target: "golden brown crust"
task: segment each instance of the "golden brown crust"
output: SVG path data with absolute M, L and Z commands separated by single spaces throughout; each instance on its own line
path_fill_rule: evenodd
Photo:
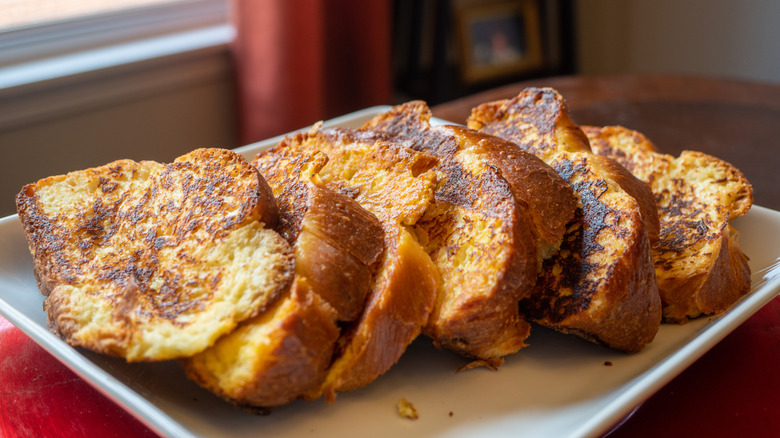
M 592 155 L 586 136 L 570 118 L 563 98 L 554 89 L 525 89 L 514 99 L 484 104 L 474 109 L 468 121 L 468 126 L 514 142 L 524 149 L 536 154 L 572 185 L 579 197 L 580 207 L 577 219 L 570 224 L 559 253 L 545 262 L 534 296 L 522 301 L 521 308 L 530 318 L 544 325 L 575 334 L 626 351 L 638 351 L 652 340 L 659 327 L 661 307 L 649 252 L 648 224 L 652 224 L 653 210 L 642 206 L 622 187 L 635 178 L 620 171 L 611 163 Z M 629 320 L 621 312 L 627 308 L 641 310 Z M 632 184 L 640 194 L 642 185 Z
M 423 102 L 414 101 L 396 107 L 366 123 L 362 129 L 387 133 L 408 147 L 435 155 L 439 160 L 439 181 L 434 202 L 414 228 L 443 277 L 436 304 L 424 332 L 438 345 L 470 357 L 500 363 L 502 357 L 514 353 L 524 346 L 531 326 L 519 316 L 517 301 L 532 291 L 543 255 L 557 249 L 568 221 L 572 218 L 576 205 L 576 199 L 570 186 L 540 160 L 509 142 L 465 128 L 453 126 L 431 128 L 430 111 Z
M 328 156 L 328 163 L 317 172 L 317 179 L 328 188 L 351 197 L 380 220 L 384 230 L 385 251 L 380 261 L 372 288 L 360 317 L 354 324 L 348 325 L 324 385 L 307 393 L 308 399 L 324 395 L 328 401 L 333 401 L 337 392 L 348 391 L 367 384 L 388 370 L 398 359 L 407 346 L 419 334 L 431 311 L 438 279 L 436 269 L 413 235 L 407 229 L 420 219 L 431 202 L 436 181 L 432 169 L 437 163 L 433 157 L 407 149 L 386 139 L 383 135 L 344 129 L 321 129 L 315 127 L 308 132 L 288 137 L 270 153 L 303 154 L 319 151 Z
M 237 329 L 221 339 L 211 348 L 200 354 L 180 360 L 188 377 L 217 395 L 237 405 L 260 407 L 273 407 L 293 401 L 323 380 L 330 362 L 339 331 L 334 310 L 310 290 L 303 277 L 297 276 L 289 293 L 267 312 L 244 323 Z
M 346 392 L 364 386 L 386 372 L 400 357 L 411 342 L 419 335 L 431 312 L 435 293 L 439 281 L 436 269 L 430 258 L 422 249 L 413 235 L 403 228 L 386 227 L 386 257 L 380 268 L 375 290 L 371 295 L 359 320 L 344 333 L 337 356 L 321 388 L 311 392 L 307 397 L 316 398 L 322 394 L 330 402 L 334 402 L 337 392 Z
M 518 313 L 517 301 L 530 290 L 535 280 L 538 264 L 534 237 L 529 228 L 527 218 L 507 193 L 506 183 L 487 171 L 471 181 L 461 173 L 457 182 L 452 181 L 462 168 L 454 166 L 457 171 L 445 165 L 440 168 L 447 182 L 437 190 L 437 201 L 415 227 L 415 231 L 441 273 L 442 281 L 435 306 L 425 329 L 426 334 L 438 345 L 470 357 L 485 359 L 499 359 L 522 348 L 530 328 Z M 481 191 L 474 191 L 474 182 L 481 183 Z
M 30 250 L 34 260 L 35 274 L 41 292 L 47 297 L 56 285 L 74 282 L 83 275 L 88 262 L 93 256 L 95 248 L 94 242 L 100 242 L 103 236 L 110 236 L 115 233 L 118 226 L 113 224 L 119 207 L 123 201 L 124 192 L 131 191 L 144 181 L 158 164 L 145 162 L 139 163 L 129 160 L 120 160 L 100 167 L 46 178 L 24 186 L 16 198 L 17 211 L 24 226 Z M 69 203 L 80 203 L 86 211 L 71 219 L 67 216 L 72 212 L 66 210 L 67 206 L 40 199 L 41 187 L 72 187 L 70 193 L 66 192 L 59 196 Z M 63 250 L 75 245 L 80 240 L 84 241 L 77 250 Z M 47 206 L 51 203 L 60 210 L 52 213 Z M 79 185 L 90 186 L 92 191 L 78 190 Z
M 636 200 L 644 226 L 651 244 L 658 240 L 660 229 L 660 222 L 655 198 L 648 184 L 642 181 L 637 178 L 618 162 L 608 157 L 597 155 L 591 155 L 589 161 L 592 166 L 598 169 L 597 172 L 599 176 L 616 184 L 629 195 Z
M 427 152 L 449 161 L 479 160 L 488 168 L 498 172 L 500 178 L 505 180 L 511 196 L 528 206 L 524 209 L 533 223 L 532 229 L 543 245 L 557 246 L 568 222 L 572 218 L 577 200 L 570 186 L 557 175 L 553 169 L 534 155 L 519 148 L 514 143 L 467 128 L 453 125 L 429 128 L 430 111 L 422 102 L 414 101 L 396 107 L 366 124 L 364 128 L 390 133 L 409 147 Z M 459 188 L 451 188 L 449 192 L 455 192 Z
M 252 162 L 267 180 L 278 202 L 280 210 L 280 231 L 294 247 L 296 273 L 294 287 L 273 310 L 241 325 L 236 331 L 218 341 L 214 347 L 182 363 L 190 378 L 235 404 L 266 408 L 289 402 L 321 386 L 330 365 L 340 332 L 336 321 L 353 321 L 362 312 L 367 294 L 373 286 L 375 269 L 384 248 L 382 227 L 378 220 L 350 198 L 318 185 L 316 174 L 327 162 L 327 157 L 316 151 L 297 153 L 283 148 L 262 153 Z
M 498 169 L 511 188 L 513 195 L 527 205 L 527 210 L 543 245 L 557 247 L 565 231 L 566 225 L 573 217 L 577 202 L 577 198 L 570 186 L 549 166 L 537 157 L 518 148 L 515 144 L 493 136 L 487 137 L 483 134 L 467 128 L 453 126 L 447 128 L 469 145 L 470 152 L 476 154 L 483 160 Z
M 255 169 L 234 152 L 216 149 L 200 149 L 178 158 L 171 164 L 123 160 L 103 166 L 45 179 L 25 187 L 17 197 L 18 212 L 28 238 L 42 292 L 48 295 L 44 304 L 50 328 L 72 344 L 133 360 L 160 360 L 191 355 L 208 347 L 217 337 L 233 329 L 238 322 L 258 314 L 287 288 L 292 277 L 292 255 L 288 244 L 274 232 L 264 228 L 258 219 L 274 220 L 276 208 L 268 188 Z M 237 247 L 243 247 L 241 255 L 233 257 L 232 252 Z
M 684 277 L 668 277 L 659 282 L 659 288 L 663 287 L 664 311 L 664 318 L 666 322 L 684 323 L 691 319 L 702 315 L 717 314 L 726 310 L 743 295 L 749 292 L 751 284 L 748 257 L 738 248 L 736 231 L 726 226 L 719 235 L 714 236 L 714 242 L 708 246 L 719 252 L 712 257 L 710 265 Z
M 268 151 L 262 151 L 251 163 L 269 184 L 270 190 L 279 210 L 278 231 L 291 243 L 295 242 L 301 230 L 303 221 L 308 209 L 309 186 L 317 172 L 327 163 L 327 157 L 323 154 L 314 152 L 309 154 L 272 154 Z
M 519 302 L 523 314 L 543 325 L 627 352 L 636 352 L 652 341 L 657 331 L 660 318 L 660 306 L 657 289 L 646 286 L 656 284 L 653 269 L 636 267 L 652 266 L 649 241 L 636 231 L 639 218 L 623 217 L 611 231 L 615 232 L 622 227 L 632 231 L 633 236 L 623 236 L 629 243 L 621 257 L 611 260 L 609 264 L 597 266 L 590 264 L 594 258 L 582 247 L 588 240 L 580 222 L 573 224 L 558 254 L 547 261 L 542 271 L 536 292 L 533 296 Z
M 523 149 L 541 158 L 544 162 L 549 163 L 560 154 L 566 152 L 590 152 L 589 142 L 583 131 L 569 116 L 568 106 L 556 91 L 548 88 L 528 88 L 512 99 L 483 104 L 473 109 L 471 115 L 467 121 L 467 127 L 503 138 L 510 138 Z
M 259 154 L 252 163 L 267 180 L 272 187 L 280 209 L 280 233 L 295 245 L 296 273 L 304 277 L 315 293 L 333 306 L 342 321 L 351 321 L 357 318 L 363 308 L 366 295 L 370 289 L 376 267 L 383 250 L 383 233 L 382 226 L 378 219 L 349 197 L 322 186 L 317 174 L 327 163 L 327 156 L 317 151 L 293 151 L 283 147 Z
M 393 223 L 401 225 L 412 225 L 423 215 L 433 196 L 433 188 L 436 183 L 435 174 L 431 171 L 437 164 L 436 158 L 427 154 L 409 150 L 378 133 L 344 129 L 324 129 L 309 135 L 306 147 L 317 147 L 330 158 L 329 165 L 323 168 L 318 175 L 325 184 L 354 198 L 362 206 L 374 214 L 384 223 Z
M 653 247 L 656 276 L 664 307 L 663 314 L 666 321 L 680 323 L 697 316 L 722 312 L 750 289 L 750 271 L 746 258 L 737 245 L 735 233 L 728 224 L 728 220 L 745 214 L 752 204 L 752 187 L 738 170 L 721 160 L 699 152 L 685 151 L 677 158 L 657 152 L 655 145 L 641 133 L 618 126 L 605 127 L 584 127 L 585 131 L 591 140 L 594 152 L 613 158 L 649 185 L 656 199 L 660 218 L 660 237 Z
M 334 307 L 341 321 L 354 321 L 364 309 L 366 297 L 370 290 L 384 246 L 384 237 L 381 224 L 376 217 L 362 208 L 352 199 L 313 184 L 309 187 L 310 193 L 308 210 L 303 225 L 304 232 L 299 235 L 295 247 L 296 273 L 307 278 L 313 289 L 317 294 Z

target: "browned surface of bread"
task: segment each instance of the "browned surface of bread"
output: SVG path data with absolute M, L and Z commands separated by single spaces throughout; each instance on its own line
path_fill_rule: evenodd
M 233 330 L 238 323 L 260 313 L 276 301 L 292 280 L 293 261 L 290 247 L 276 232 L 264 227 L 276 221 L 277 211 L 270 189 L 254 168 L 235 152 L 217 149 L 199 149 L 176 159 L 172 164 L 123 160 L 99 167 L 52 177 L 25 186 L 17 197 L 18 214 L 26 233 L 41 291 L 47 296 L 44 305 L 50 328 L 71 344 L 134 361 L 162 360 L 193 355 L 210 346 L 218 337 Z
M 559 252 L 545 262 L 533 296 L 520 302 L 525 315 L 543 325 L 574 334 L 629 352 L 639 351 L 654 338 L 661 321 L 661 308 L 650 251 L 650 243 L 658 229 L 658 219 L 652 194 L 646 186 L 609 159 L 592 154 L 585 133 L 570 119 L 564 99 L 555 90 L 530 88 L 512 99 L 483 104 L 474 109 L 468 121 L 468 127 L 515 142 L 522 148 L 537 155 L 570 183 L 579 197 L 578 218 L 570 223 Z
M 311 290 L 304 277 L 296 276 L 291 287 L 276 304 L 260 315 L 244 322 L 236 329 L 216 342 L 212 347 L 201 353 L 181 360 L 186 376 L 234 405 L 268 408 L 284 404 L 299 398 L 307 391 L 321 382 L 329 365 L 339 332 L 335 310 Z
M 280 233 L 295 246 L 296 274 L 305 277 L 312 288 L 336 310 L 340 321 L 352 321 L 358 317 L 364 306 L 366 296 L 371 287 L 378 262 L 383 251 L 384 239 L 381 221 L 350 197 L 327 188 L 317 174 L 327 163 L 327 157 L 321 152 L 310 154 L 281 149 L 277 149 L 272 153 L 260 153 L 252 163 L 266 179 L 273 190 L 280 209 Z
M 650 186 L 655 196 L 660 216 L 660 236 L 653 248 L 657 281 L 663 304 L 663 314 L 666 321 L 682 323 L 693 317 L 721 312 L 750 290 L 750 271 L 746 257 L 739 248 L 735 232 L 729 224 L 729 220 L 746 214 L 752 204 L 752 187 L 741 173 L 727 162 L 699 152 L 684 151 L 677 157 L 659 153 L 653 143 L 640 133 L 620 126 L 604 127 L 583 127 L 591 142 L 594 153 L 613 158 Z
M 363 309 L 365 298 L 373 283 L 375 267 L 383 251 L 383 231 L 378 219 L 350 198 L 323 187 L 315 174 L 327 163 L 327 157 L 319 152 L 287 154 L 287 148 L 272 153 L 260 154 L 252 163 L 266 179 L 272 189 L 280 210 L 279 231 L 293 246 L 295 257 L 295 280 L 292 288 L 276 306 L 262 315 L 244 323 L 234 332 L 218 340 L 214 347 L 182 362 L 188 376 L 203 386 L 236 404 L 264 407 L 276 406 L 299 398 L 321 384 L 330 365 L 340 331 L 337 322 L 354 320 Z
M 503 357 L 522 348 L 531 328 L 519 314 L 518 301 L 531 293 L 543 256 L 555 252 L 560 244 L 567 222 L 572 219 L 576 206 L 576 198 L 570 186 L 542 161 L 509 142 L 460 127 L 430 127 L 430 109 L 422 102 L 417 101 L 398 106 L 368 122 L 363 129 L 381 131 L 415 150 L 426 152 L 439 158 L 439 180 L 434 201 L 414 229 L 442 276 L 435 306 L 424 332 L 438 345 L 497 366 Z
M 432 200 L 436 180 L 432 169 L 437 161 L 430 156 L 409 150 L 370 133 L 339 129 L 321 129 L 315 127 L 308 132 L 288 137 L 268 154 L 293 156 L 318 151 L 328 157 L 328 163 L 317 172 L 317 176 L 325 187 L 349 196 L 380 220 L 384 233 L 384 252 L 381 258 L 365 305 L 356 321 L 347 325 L 339 340 L 334 360 L 322 385 L 308 393 L 307 398 L 314 398 L 324 395 L 328 401 L 333 401 L 337 393 L 351 390 L 369 383 L 389 369 L 398 359 L 411 341 L 418 336 L 431 311 L 438 281 L 436 268 L 409 229 L 420 219 Z
M 381 265 L 375 288 L 370 294 L 365 308 L 358 321 L 349 327 L 340 341 L 337 357 L 329 370 L 325 381 L 320 389 L 309 394 L 308 398 L 316 398 L 322 394 L 330 403 L 334 400 L 337 392 L 345 392 L 364 386 L 383 374 L 396 363 L 411 342 L 419 335 L 431 312 L 438 280 L 438 274 L 431 260 L 411 233 L 401 228 L 386 228 L 386 258 Z

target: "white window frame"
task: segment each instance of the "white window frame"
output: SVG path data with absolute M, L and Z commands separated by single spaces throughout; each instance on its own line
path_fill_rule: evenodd
M 155 93 L 172 86 L 185 86 L 226 74 L 228 67 L 227 48 L 235 33 L 228 21 L 228 0 L 198 0 L 191 2 L 173 3 L 113 12 L 0 31 L 0 131 L 73 112 L 107 104 L 122 98 L 126 99 L 144 93 Z

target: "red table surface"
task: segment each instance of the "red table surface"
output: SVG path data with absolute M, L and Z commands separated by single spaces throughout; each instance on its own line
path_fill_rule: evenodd
M 682 373 L 645 402 L 623 423 L 608 434 L 610 438 L 636 437 L 702 436 L 717 437 L 780 437 L 780 327 L 780 298 L 775 298 Z M 76 375 L 4 318 L 0 317 L 0 438 L 29 437 L 155 437 L 155 433 Z

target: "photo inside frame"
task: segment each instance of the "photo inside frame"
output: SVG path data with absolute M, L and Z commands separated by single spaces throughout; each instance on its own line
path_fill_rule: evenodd
M 534 0 L 516 0 L 490 3 L 466 4 L 459 7 L 455 11 L 460 48 L 461 70 L 464 81 L 468 83 L 475 83 L 538 69 L 543 66 L 539 10 Z

